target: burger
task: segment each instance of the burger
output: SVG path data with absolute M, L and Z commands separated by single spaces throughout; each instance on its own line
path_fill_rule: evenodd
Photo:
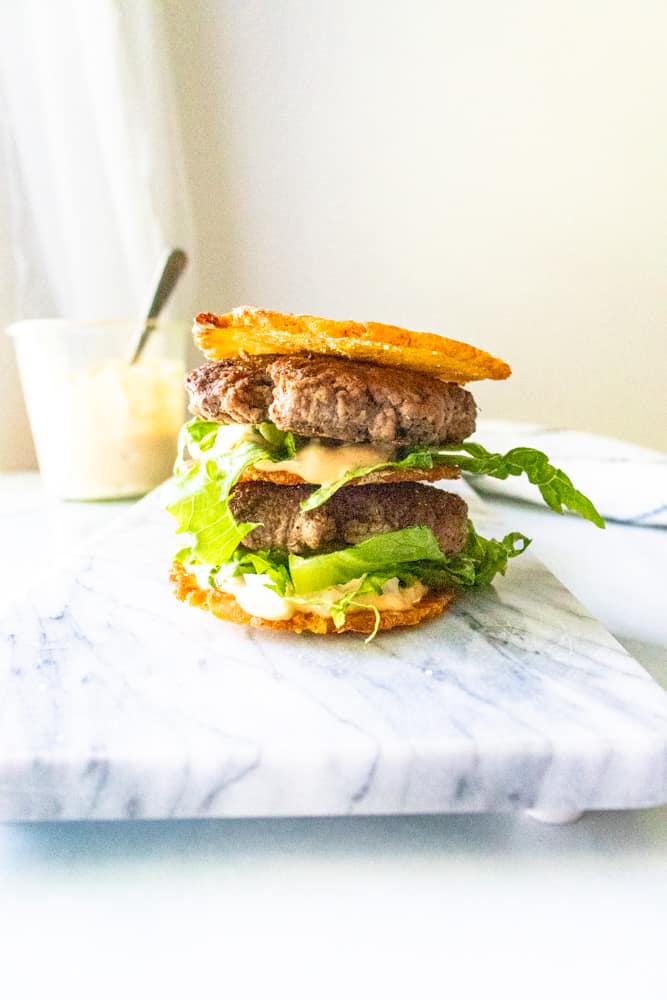
M 432 483 L 456 479 L 461 472 L 502 478 L 525 474 L 553 510 L 575 512 L 602 528 L 605 524 L 595 507 L 542 452 L 520 447 L 499 455 L 468 439 L 475 432 L 476 404 L 465 384 L 482 379 L 507 379 L 511 368 L 503 361 L 462 342 L 376 323 L 344 322 L 242 306 L 225 315 L 199 314 L 195 321 L 193 337 L 209 361 L 185 376 L 193 418 L 182 427 L 173 479 L 167 485 L 166 507 L 188 542 L 175 556 L 169 576 L 176 597 L 230 622 L 297 632 L 361 632 L 371 638 L 380 630 L 413 625 L 440 615 L 460 590 L 488 585 L 531 541 L 516 531 L 496 540 L 483 537 L 476 531 L 463 498 Z

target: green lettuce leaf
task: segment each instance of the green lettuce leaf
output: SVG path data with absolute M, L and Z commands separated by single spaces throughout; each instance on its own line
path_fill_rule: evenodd
M 488 475 L 501 480 L 525 474 L 530 482 L 537 486 L 544 500 L 551 509 L 562 514 L 566 509 L 578 514 L 602 529 L 606 524 L 591 501 L 575 488 L 568 476 L 561 470 L 551 465 L 546 455 L 538 450 L 522 447 L 514 448 L 504 455 L 487 451 L 481 444 L 471 442 L 426 449 L 416 449 L 401 459 L 348 471 L 336 481 L 319 487 L 301 505 L 303 510 L 313 510 L 325 503 L 337 491 L 352 480 L 380 470 L 406 468 L 411 467 L 429 469 L 437 465 L 445 465 L 457 467 L 473 475 Z
M 347 471 L 336 480 L 321 486 L 299 505 L 305 511 L 316 509 L 328 501 L 336 492 L 350 481 L 380 470 L 398 468 L 432 468 L 434 464 L 426 452 L 419 451 L 411 453 L 399 460 L 382 462 L 369 466 L 355 468 Z
M 245 468 L 266 457 L 265 449 L 251 442 L 241 442 L 223 456 L 205 461 L 195 461 L 180 474 L 176 475 L 169 485 L 166 509 L 177 521 L 177 533 L 187 533 L 190 537 L 190 548 L 180 552 L 181 561 L 197 561 L 216 566 L 228 561 L 242 540 L 257 525 L 248 523 L 237 524 L 229 508 L 228 502 L 231 490 Z
M 187 471 L 189 467 L 188 461 L 183 457 L 187 454 L 191 456 L 199 456 L 201 452 L 207 451 L 214 445 L 220 424 L 195 418 L 182 425 L 179 433 L 177 447 L 177 456 L 174 468 L 174 475 L 180 475 Z
M 205 421 L 195 417 L 184 426 L 187 441 L 196 443 L 202 451 L 209 449 L 213 444 L 219 428 L 219 423 L 211 421 Z
M 435 464 L 453 465 L 474 475 L 488 475 L 501 480 L 524 474 L 532 484 L 536 485 L 547 505 L 556 512 L 562 514 L 566 509 L 578 514 L 601 529 L 605 527 L 604 520 L 591 501 L 575 488 L 572 482 L 564 472 L 550 464 L 547 456 L 539 450 L 523 447 L 514 448 L 504 455 L 490 452 L 478 443 L 471 442 L 458 445 L 445 446 L 430 450 L 430 455 Z
M 261 550 L 249 550 L 240 545 L 233 556 L 233 561 L 222 569 L 221 575 L 238 576 L 249 574 L 265 575 L 269 577 L 273 589 L 281 596 L 285 596 L 292 588 L 288 564 L 288 555 L 286 550 L 275 549 Z
M 373 572 L 384 571 L 388 567 L 394 568 L 402 563 L 410 563 L 420 560 L 442 560 L 443 556 L 431 528 L 419 526 L 386 533 L 368 539 L 354 546 L 329 553 L 307 557 L 289 554 L 289 568 L 294 590 L 297 595 L 315 592 L 339 585 Z
M 487 475 L 503 480 L 511 476 L 525 475 L 531 483 L 537 486 L 544 500 L 551 509 L 561 514 L 568 510 L 578 514 L 601 528 L 605 526 L 604 520 L 590 500 L 574 487 L 573 483 L 563 471 L 551 465 L 543 452 L 531 448 L 517 447 L 504 454 L 490 452 L 479 443 L 469 442 L 428 448 L 415 449 L 395 460 L 349 470 L 332 483 L 325 484 L 314 490 L 301 506 L 304 511 L 313 510 L 323 505 L 340 489 L 351 481 L 380 470 L 410 468 L 430 469 L 437 465 L 449 465 L 475 476 Z M 267 421 L 255 428 L 256 441 L 267 453 L 260 457 L 277 462 L 292 458 L 310 440 L 292 433 L 279 430 L 273 423 Z M 179 455 L 191 442 L 197 455 L 212 448 L 221 425 L 196 418 L 183 427 L 179 441 Z
M 280 461 L 292 459 L 298 450 L 307 443 L 308 439 L 295 434 L 290 431 L 286 432 L 279 429 L 271 422 L 267 421 L 258 425 L 256 430 L 267 443 L 271 450 L 271 457 L 273 461 Z
M 412 573 L 427 586 L 437 589 L 448 587 L 476 588 L 491 583 L 496 574 L 505 575 L 508 561 L 524 552 L 532 540 L 517 531 L 506 535 L 500 540 L 485 538 L 476 532 L 472 523 L 468 521 L 468 534 L 464 548 L 456 555 L 444 557 L 441 566 L 434 563 L 411 564 L 403 569 L 408 573 Z
M 426 527 L 412 527 L 371 538 L 355 546 L 330 553 L 308 557 L 289 555 L 289 569 L 295 594 L 310 593 L 353 580 L 368 574 L 382 574 L 383 582 L 396 577 L 406 586 L 418 580 L 435 589 L 454 586 L 470 588 L 479 587 L 491 582 L 496 574 L 504 575 L 509 560 L 522 553 L 530 543 L 530 539 L 517 532 L 508 534 L 501 540 L 487 539 L 477 533 L 470 521 L 465 547 L 456 555 L 444 556 L 431 529 Z
M 202 562 L 215 567 L 228 561 L 245 536 L 257 525 L 249 523 L 237 525 L 229 508 L 228 502 L 232 489 L 245 469 L 261 460 L 280 461 L 293 457 L 304 441 L 290 432 L 283 432 L 270 423 L 259 425 L 250 440 L 237 440 L 227 448 L 222 437 L 215 448 L 219 432 L 227 429 L 225 425 L 196 418 L 187 422 L 181 429 L 173 478 L 167 489 L 166 509 L 174 516 L 178 524 L 177 531 L 191 535 L 191 544 L 178 552 L 178 560 L 184 562 Z

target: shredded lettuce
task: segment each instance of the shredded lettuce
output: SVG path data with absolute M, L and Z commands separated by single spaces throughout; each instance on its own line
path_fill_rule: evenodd
M 375 618 L 374 628 L 365 640 L 365 644 L 371 642 L 377 634 L 381 619 L 380 612 L 376 607 L 358 601 L 357 598 L 361 595 L 370 593 L 381 594 L 385 581 L 383 576 L 364 576 L 359 582 L 358 586 L 346 593 L 337 600 L 331 603 L 329 610 L 335 626 L 339 628 L 343 626 L 350 608 L 356 608 L 373 611 Z
M 469 521 L 466 543 L 458 554 L 449 557 L 443 554 L 431 529 L 427 527 L 410 527 L 370 538 L 354 546 L 328 553 L 304 557 L 277 550 L 250 551 L 241 544 L 228 564 L 217 570 L 217 575 L 230 576 L 252 573 L 265 574 L 271 579 L 271 588 L 282 596 L 301 597 L 342 585 L 354 580 L 364 580 L 364 589 L 354 591 L 354 596 L 372 591 L 379 594 L 386 581 L 397 578 L 402 585 L 409 586 L 417 580 L 434 589 L 453 587 L 474 588 L 490 583 L 496 574 L 504 575 L 508 561 L 523 552 L 531 540 L 519 533 L 508 534 L 501 540 L 487 539 L 477 533 Z M 348 602 L 348 593 L 341 600 Z
M 288 553 L 284 550 L 276 549 L 250 551 L 241 545 L 236 551 L 231 562 L 212 571 L 209 576 L 209 581 L 212 586 L 218 586 L 222 580 L 243 575 L 256 574 L 268 577 L 269 582 L 265 585 L 282 597 L 286 597 L 298 604 L 312 604 L 314 591 L 307 595 L 297 594 L 290 574 Z M 385 574 L 363 574 L 355 585 L 333 600 L 328 600 L 322 594 L 317 601 L 327 608 L 336 626 L 340 627 L 344 622 L 349 607 L 357 607 L 374 611 L 376 615 L 376 626 L 369 638 L 374 638 L 380 619 L 378 610 L 356 600 L 361 595 L 369 593 L 382 594 L 384 585 L 390 577 Z

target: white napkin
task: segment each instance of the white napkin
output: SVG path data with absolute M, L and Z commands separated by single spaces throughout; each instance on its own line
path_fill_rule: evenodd
M 576 488 L 589 497 L 604 517 L 612 520 L 648 526 L 667 526 L 667 455 L 641 446 L 589 433 L 548 428 L 535 424 L 490 420 L 480 420 L 473 438 L 492 452 L 505 452 L 521 444 L 545 452 L 552 465 L 562 469 L 570 478 Z M 503 481 L 483 476 L 473 478 L 473 486 L 479 491 L 539 503 L 543 502 L 538 489 L 522 477 L 513 477 Z

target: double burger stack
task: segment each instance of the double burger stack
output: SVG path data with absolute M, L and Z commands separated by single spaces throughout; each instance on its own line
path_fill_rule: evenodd
M 441 613 L 455 592 L 435 570 L 453 564 L 471 538 L 464 499 L 429 483 L 459 476 L 457 466 L 440 462 L 437 453 L 463 441 L 475 430 L 476 404 L 461 383 L 480 378 L 505 379 L 511 372 L 505 363 L 466 344 L 384 325 L 338 322 L 244 307 L 223 316 L 202 313 L 195 320 L 195 340 L 210 361 L 185 377 L 194 419 L 188 426 L 190 458 L 180 465 L 170 510 L 195 543 L 175 560 L 170 576 L 177 597 L 230 621 L 295 631 L 331 632 L 352 630 L 364 633 L 417 623 Z M 239 532 L 235 549 L 227 537 L 234 528 Z

